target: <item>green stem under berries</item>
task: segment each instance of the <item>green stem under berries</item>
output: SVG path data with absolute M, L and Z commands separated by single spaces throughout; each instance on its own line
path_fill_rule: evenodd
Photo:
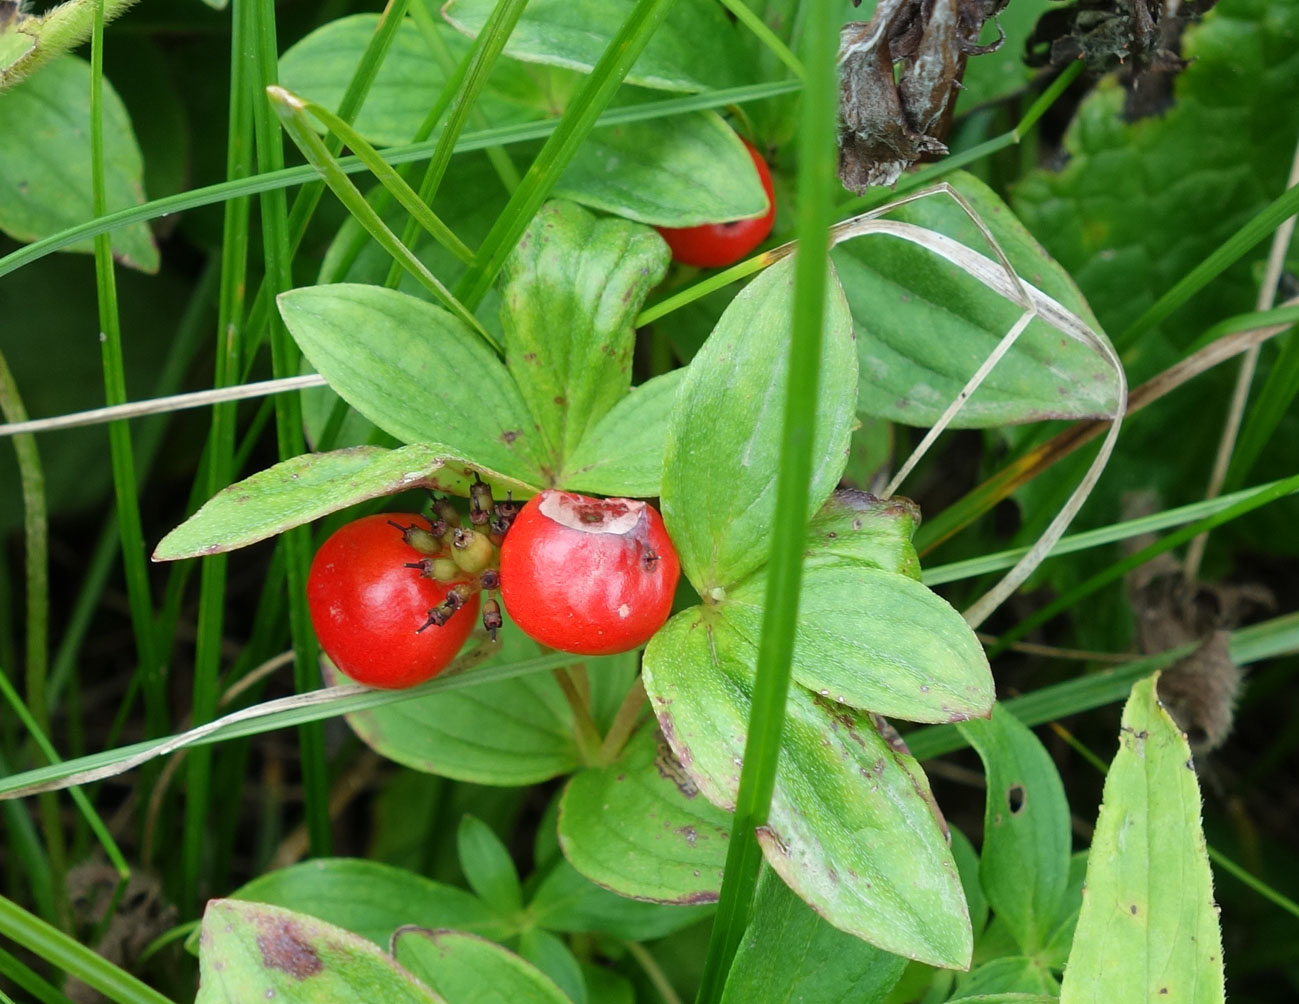
M 609 729 L 604 738 L 598 756 L 597 764 L 602 766 L 610 764 L 618 758 L 630 737 L 640 723 L 644 715 L 647 697 L 641 677 L 638 676 L 633 682 L 614 717 Z
M 582 693 L 566 666 L 553 669 L 553 674 L 571 708 L 573 715 L 573 731 L 581 763 L 585 766 L 597 764 L 603 742 L 590 710 L 589 701 Z

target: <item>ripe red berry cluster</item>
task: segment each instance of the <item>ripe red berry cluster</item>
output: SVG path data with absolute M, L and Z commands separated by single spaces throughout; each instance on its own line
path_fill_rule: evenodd
M 497 589 L 517 626 L 535 640 L 558 650 L 582 654 L 611 654 L 642 646 L 668 618 L 679 574 L 679 561 L 658 512 L 644 502 L 625 499 L 596 499 L 554 490 L 544 491 L 521 508 L 510 500 L 494 502 L 490 488 L 480 481 L 470 488 L 468 527 L 449 500 L 434 498 L 432 519 L 413 514 L 369 516 L 342 527 L 323 544 L 313 562 L 307 585 L 309 607 L 320 645 L 338 667 L 352 679 L 376 687 L 405 688 L 430 679 L 450 663 L 471 633 L 483 591 L 482 624 L 494 641 L 502 623 L 501 606 L 493 596 Z

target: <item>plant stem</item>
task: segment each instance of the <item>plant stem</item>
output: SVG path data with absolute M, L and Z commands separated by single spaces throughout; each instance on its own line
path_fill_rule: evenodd
M 647 697 L 642 678 L 637 675 L 616 713 L 605 736 L 597 757 L 597 765 L 607 765 L 617 759 L 641 720 L 646 709 Z
M 677 994 L 662 969 L 649 951 L 639 942 L 624 940 L 622 944 L 649 978 L 655 989 L 662 998 L 665 1004 L 681 1004 L 681 999 Z
M 592 764 L 598 761 L 602 740 L 598 729 L 591 714 L 589 700 L 582 692 L 570 673 L 569 667 L 561 666 L 553 669 L 553 675 L 560 687 L 572 711 L 574 737 L 582 764 Z

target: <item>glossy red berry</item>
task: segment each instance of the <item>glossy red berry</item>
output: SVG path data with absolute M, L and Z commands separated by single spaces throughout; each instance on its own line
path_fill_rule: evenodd
M 770 173 L 764 160 L 747 141 L 745 145 L 753 159 L 769 201 L 768 213 L 759 217 L 723 223 L 716 223 L 684 228 L 657 228 L 671 249 L 673 258 L 681 263 L 701 267 L 721 267 L 730 265 L 741 259 L 760 244 L 770 234 L 775 218 L 775 200 Z
M 659 513 L 645 502 L 618 498 L 598 499 L 550 489 L 531 499 L 519 512 L 501 548 L 500 593 L 510 617 L 521 630 L 538 642 L 565 652 L 594 655 L 612 654 L 642 646 L 663 624 L 669 615 L 680 569 L 678 558 Z
M 427 625 L 430 610 L 443 603 L 452 587 L 466 584 L 439 581 L 422 573 L 419 566 L 429 556 L 410 545 L 398 524 L 428 529 L 429 522 L 416 514 L 377 514 L 346 524 L 326 540 L 313 560 L 307 584 L 309 610 L 319 642 L 330 659 L 351 679 L 371 686 L 396 689 L 412 686 L 434 676 L 452 661 L 473 629 L 480 599 L 476 590 L 443 626 Z

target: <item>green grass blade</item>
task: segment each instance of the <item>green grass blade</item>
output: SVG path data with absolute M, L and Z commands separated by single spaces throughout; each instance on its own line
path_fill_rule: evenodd
M 283 88 L 271 87 L 268 91 L 270 101 L 285 130 L 324 179 L 326 183 L 362 227 L 404 268 L 448 310 L 480 334 L 486 342 L 499 352 L 501 348 L 467 307 L 441 283 L 406 245 L 399 240 L 360 191 L 341 170 L 338 161 L 330 155 L 322 140 L 307 123 L 305 118 L 306 104 Z M 282 326 L 277 317 L 275 324 Z
M 581 87 L 484 240 L 476 262 L 461 280 L 456 291 L 472 310 L 479 304 L 523 232 L 596 122 L 649 39 L 672 7 L 674 0 L 637 0 L 636 4 Z
M 413 227 L 421 226 L 436 240 L 459 259 L 467 264 L 473 261 L 474 253 L 437 216 L 430 207 L 431 200 L 426 200 L 409 186 L 396 170 L 387 163 L 373 146 L 343 120 L 318 104 L 308 101 L 300 101 L 300 106 L 312 115 L 346 146 L 352 149 L 388 192 L 411 214 Z M 408 235 L 404 235 L 402 243 L 408 247 L 415 236 L 413 231 Z
M 225 202 L 213 387 L 226 387 L 240 380 L 242 354 L 245 338 L 243 327 L 251 219 L 251 199 L 245 195 Z M 191 720 L 196 725 L 209 721 L 216 714 L 224 621 L 228 555 L 212 555 L 201 561 Z M 186 790 L 178 904 L 187 914 L 197 910 L 200 900 L 200 877 L 209 827 L 212 755 L 207 749 L 195 752 L 186 765 Z M 229 181 L 252 174 L 253 156 L 252 94 L 248 79 L 246 19 L 235 16 L 232 22 L 226 176 Z M 237 406 L 231 402 L 213 406 L 204 466 L 199 468 L 203 497 L 209 497 L 232 482 Z M 298 193 L 299 204 L 311 199 L 306 188 Z M 168 586 L 182 582 L 181 575 L 173 575 Z M 169 590 L 169 599 L 178 596 L 180 590 Z
M 1299 329 L 1292 329 L 1284 338 L 1280 353 L 1268 370 L 1264 383 L 1250 411 L 1235 448 L 1225 483 L 1229 486 L 1238 486 L 1249 475 L 1266 445 L 1271 440 L 1282 420 L 1289 412 L 1299 390 Z
M 801 583 L 809 489 L 827 274 L 826 236 L 831 222 L 834 177 L 837 26 L 829 0 L 816 0 L 807 7 L 803 63 L 809 68 L 798 138 L 797 233 L 800 251 L 796 259 L 788 374 L 777 489 L 776 524 L 772 528 L 763 619 L 747 738 L 722 886 L 697 1001 L 702 1004 L 720 1001 L 730 967 L 747 924 L 762 858 L 754 830 L 766 822 L 774 787 L 785 714 Z
M 153 610 L 130 430 L 127 422 L 119 421 L 108 425 L 113 477 L 131 619 L 136 642 L 146 714 L 146 727 L 150 734 L 161 734 L 167 727 L 165 682 L 153 624 Z M 111 242 L 106 233 L 95 238 L 94 252 L 99 308 L 106 405 L 122 404 L 127 400 L 124 363 Z M 97 217 L 104 215 L 106 203 L 102 102 L 103 0 L 97 0 L 92 39 L 91 108 L 90 127 L 93 203 Z
M 240 195 L 257 195 L 273 189 L 305 184 L 319 179 L 317 171 L 309 165 L 256 174 L 249 179 L 222 182 L 156 200 L 96 218 L 20 248 L 0 258 L 0 277 L 65 247 L 126 226 L 221 202 Z M 802 85 L 796 81 L 780 81 L 719 90 L 607 110 L 596 123 L 597 127 L 650 120 L 693 111 L 725 107 L 798 91 Z M 456 146 L 456 153 L 487 149 L 493 146 L 534 141 L 552 136 L 559 122 L 549 120 L 494 128 L 467 134 Z M 435 148 L 435 140 L 386 149 L 385 160 L 394 165 L 428 160 Z M 339 160 L 340 169 L 347 174 L 364 172 L 366 166 L 355 156 Z
M 472 46 L 463 78 L 421 183 L 417 201 L 422 207 L 432 205 L 459 138 L 496 62 L 525 7 L 527 0 L 499 0 Z M 417 223 L 423 222 L 413 213 L 402 236 L 403 243 L 410 247 L 415 238 Z M 384 283 L 388 288 L 395 288 L 399 277 L 395 262 Z M 422 17 L 431 16 L 425 7 Z M 441 39 L 433 32 L 434 39 Z
M 1299 474 L 1252 490 L 1243 498 L 1231 505 L 1178 530 L 1083 581 L 1003 634 L 989 652 L 990 659 L 1006 650 L 1011 643 L 1022 638 L 1033 629 L 1074 606 L 1082 599 L 1157 556 L 1205 532 L 1239 517 L 1263 505 L 1299 491 Z
M 0 898 L 0 935 L 8 938 L 63 971 L 78 978 L 117 1004 L 173 1004 L 170 1000 L 131 975 L 7 899 Z
M 258 166 L 264 173 L 283 169 L 282 136 L 271 104 L 263 97 L 268 87 L 276 86 L 277 54 L 274 0 L 258 0 L 241 6 L 251 7 L 248 36 L 255 42 L 249 47 L 255 59 L 253 113 Z M 300 527 L 281 535 L 280 546 L 285 550 L 291 633 L 295 653 L 294 674 L 295 686 L 300 693 L 312 689 L 319 678 L 318 652 L 306 604 L 305 588 L 310 559 L 308 527 Z M 328 855 L 331 843 L 328 779 L 322 728 L 315 723 L 303 725 L 299 732 L 305 811 L 312 856 Z M 282 188 L 261 193 L 260 203 L 268 287 L 272 296 L 293 288 L 286 194 Z M 299 395 L 278 395 L 275 401 L 276 436 L 280 460 L 304 453 L 305 447 Z M 281 378 L 297 373 L 299 353 L 277 311 L 269 318 L 273 376 Z
M 0 778 L 0 798 L 13 797 L 13 793 L 30 786 L 52 784 L 85 772 L 105 770 L 138 758 L 160 756 L 179 748 L 204 746 L 337 717 L 353 712 L 546 671 L 573 663 L 572 654 L 553 653 L 524 661 L 440 676 L 424 684 L 404 690 L 367 690 L 353 694 L 349 688 L 335 688 L 336 692 L 317 691 L 311 703 L 291 708 L 274 707 L 263 713 L 253 713 L 251 708 L 243 711 L 239 720 L 223 721 L 210 731 L 177 745 L 177 735 L 159 740 L 148 740 Z
M 55 987 L 25 965 L 9 952 L 0 948 L 0 974 L 31 995 L 32 1000 L 45 1004 L 72 1004 L 71 1000 Z M 0 1000 L 12 1002 L 13 998 L 3 995 Z
M 779 59 L 787 67 L 801 80 L 806 77 L 802 62 L 798 58 L 759 16 L 741 0 L 721 0 L 723 6 Z
M 1241 501 L 1254 497 L 1256 493 L 1273 487 L 1281 482 L 1273 482 L 1168 510 L 1163 512 L 1062 538 L 1048 555 L 1055 557 L 1117 542 L 1145 533 L 1154 533 L 1217 514 Z M 922 572 L 922 580 L 926 585 L 933 586 L 983 575 L 1012 567 L 1030 548 L 1020 547 L 927 569 Z
M 1196 646 L 1192 644 L 1057 684 L 1003 702 L 1024 724 L 1031 727 L 1124 700 L 1133 683 L 1155 671 L 1166 668 L 1192 652 Z M 1273 657 L 1299 652 L 1299 613 L 1292 613 L 1231 633 L 1229 648 L 1233 661 L 1242 666 Z M 943 725 L 925 727 L 906 733 L 904 737 L 913 755 L 922 760 L 950 753 L 967 745 L 956 726 Z

